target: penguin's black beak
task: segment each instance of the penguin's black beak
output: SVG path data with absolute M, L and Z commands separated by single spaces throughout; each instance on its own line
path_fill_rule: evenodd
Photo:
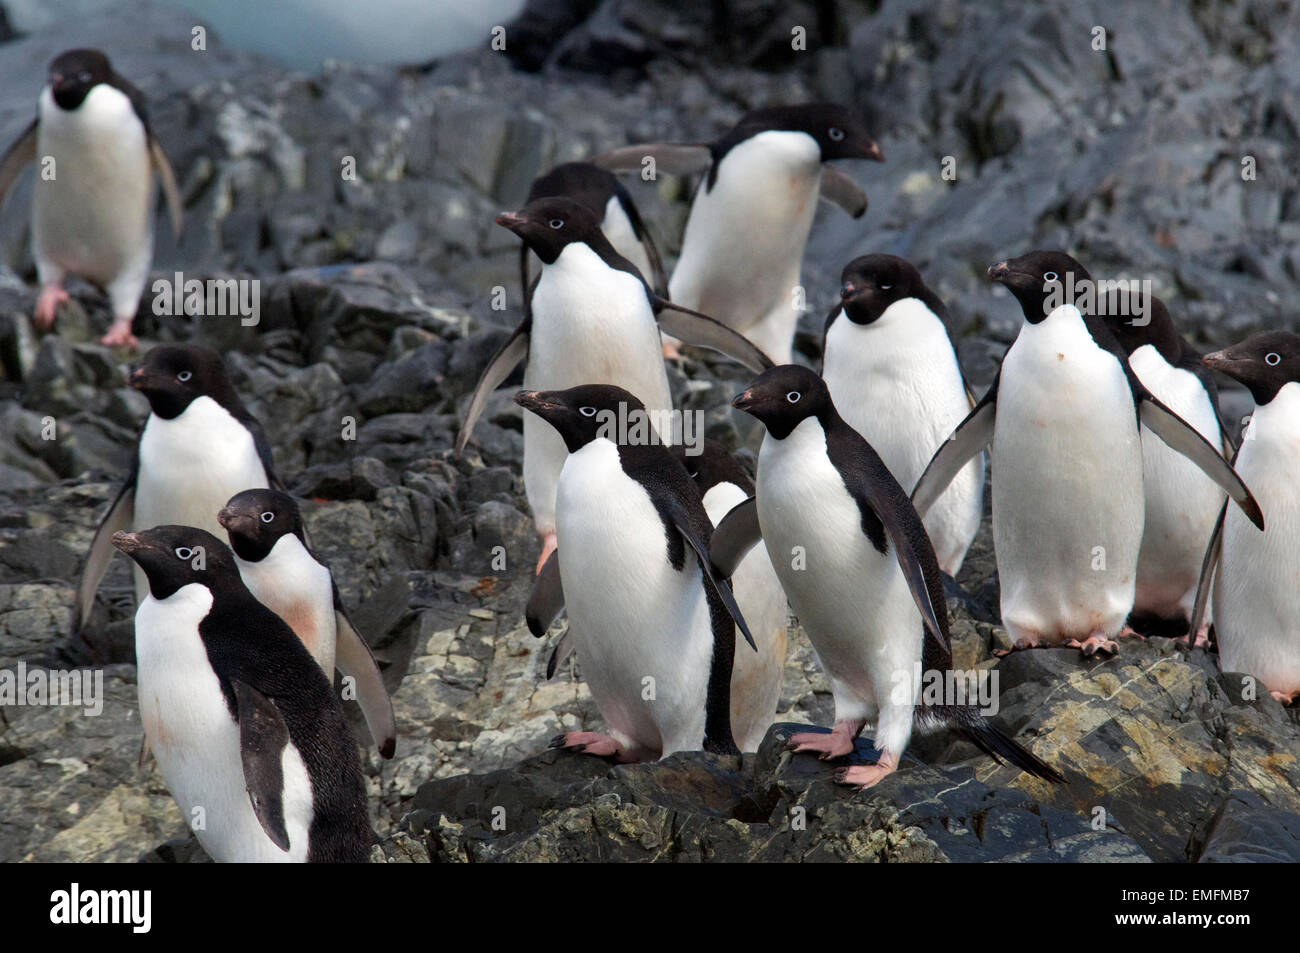
M 862 289 L 850 281 L 846 281 L 841 285 L 839 293 L 842 300 L 847 301 L 856 295 Z
M 1231 348 L 1209 353 L 1202 357 L 1202 363 L 1205 367 L 1237 379 L 1245 370 L 1244 366 L 1247 362 L 1233 353 Z
M 525 409 L 545 418 L 547 412 L 552 412 L 564 409 L 563 405 L 554 400 L 548 392 L 534 391 L 519 391 L 513 399 L 515 403 Z
M 867 140 L 865 144 L 861 147 L 861 154 L 864 159 L 881 162 L 885 161 L 884 155 L 878 144 L 872 140 Z
M 1011 270 L 1007 261 L 1000 261 L 990 266 L 987 270 L 987 274 L 990 279 L 996 282 L 1004 283 L 1010 278 Z
M 128 556 L 132 556 L 137 552 L 149 548 L 149 544 L 142 540 L 139 533 L 118 531 L 111 537 L 111 542 L 114 547 Z
M 245 524 L 256 523 L 256 518 L 249 514 L 243 513 L 228 506 L 222 508 L 217 515 L 218 523 L 229 532 L 239 532 Z
M 504 227 L 518 234 L 528 221 L 526 217 L 516 212 L 506 212 L 498 215 L 495 219 L 496 224 Z
M 759 403 L 761 399 L 752 389 L 747 389 L 732 399 L 731 406 L 736 409 L 747 412 Z

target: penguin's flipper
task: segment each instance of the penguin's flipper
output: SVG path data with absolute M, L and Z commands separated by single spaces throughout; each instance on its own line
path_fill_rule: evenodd
M 138 456 L 127 480 L 123 485 L 96 531 L 78 586 L 74 607 L 72 630 L 74 634 L 82 631 L 89 620 L 96 593 L 115 550 L 111 542 L 114 532 L 131 530 L 134 516 L 134 497 L 138 467 Z
M 34 161 L 36 154 L 38 120 L 34 118 L 0 158 L 0 203 L 3 203 L 4 197 L 26 165 Z
M 368 645 L 351 623 L 342 606 L 335 587 L 336 651 L 335 666 L 341 674 L 354 680 L 357 698 L 371 734 L 382 757 L 389 760 L 394 756 L 396 742 L 395 719 L 391 699 L 384 685 L 378 664 Z
M 637 238 L 646 254 L 652 274 L 644 277 L 649 282 L 652 289 L 656 294 L 666 298 L 668 282 L 659 251 L 652 237 L 630 195 L 621 182 L 615 181 L 615 194 L 624 213 L 627 217 Z
M 480 377 L 461 423 L 455 446 L 455 452 L 458 456 L 464 451 L 476 422 L 483 410 L 491 393 L 507 378 L 517 365 L 526 359 L 529 345 L 529 324 L 526 320 L 518 326 L 511 336 L 492 358 Z
M 1258 529 L 1264 530 L 1264 519 L 1261 509 L 1248 488 L 1233 468 L 1217 449 L 1173 411 L 1156 398 L 1139 383 L 1135 389 L 1135 397 L 1138 401 L 1140 422 L 1153 432 L 1168 446 L 1188 459 L 1225 490 Z
M 250 414 L 240 419 L 253 438 L 255 447 L 264 470 L 269 488 L 288 493 L 289 489 L 275 471 L 272 448 L 259 422 Z
M 573 646 L 571 636 L 571 630 L 566 630 L 557 641 L 548 662 L 546 678 L 551 680 L 559 667 L 573 652 Z
M 911 500 L 918 514 L 923 518 L 931 507 L 969 460 L 981 452 L 992 441 L 996 414 L 996 400 L 1001 371 L 989 389 L 948 439 L 936 452 L 912 491 Z
M 758 652 L 756 643 L 740 610 L 728 581 L 717 574 L 713 567 L 708 547 L 701 536 L 693 529 L 685 509 L 678 504 L 669 506 L 669 513 L 676 529 L 683 539 L 695 553 L 698 558 L 705 584 L 717 594 L 738 628 L 753 649 Z
M 704 347 L 719 351 L 737 361 L 755 373 L 759 373 L 774 366 L 772 360 L 759 348 L 742 335 L 726 325 L 709 316 L 675 304 L 655 294 L 651 300 L 658 322 L 663 330 L 687 344 Z
M 707 171 L 713 163 L 712 151 L 708 145 L 690 144 L 652 143 L 650 144 L 626 146 L 603 153 L 590 160 L 595 165 L 613 172 L 646 170 L 646 159 L 653 159 L 653 170 L 674 175 L 692 175 Z
M 183 205 L 173 170 L 159 142 L 150 135 L 149 140 L 149 151 L 152 164 L 156 168 L 167 205 L 175 237 L 179 240 L 183 231 Z
M 1194 644 L 1205 618 L 1213 580 L 1220 559 L 1222 548 L 1222 533 L 1228 504 L 1225 500 L 1214 526 L 1204 557 L 1198 581 L 1197 590 L 1189 626 L 1189 644 Z
M 287 726 L 275 705 L 254 688 L 236 679 L 231 682 L 236 699 L 244 780 L 254 812 L 267 835 L 282 851 L 289 851 L 290 845 L 284 817 L 282 756 L 290 737 Z
M 823 163 L 820 191 L 820 198 L 840 207 L 854 218 L 859 218 L 868 210 L 868 198 L 861 188 L 848 175 L 836 168 Z
M 538 638 L 543 637 L 565 606 L 565 600 L 559 568 L 558 549 L 551 553 L 541 570 L 536 576 L 525 610 L 526 622 L 531 633 Z
M 731 509 L 723 518 L 713 532 L 709 544 L 709 557 L 717 575 L 722 578 L 730 578 L 746 555 L 761 539 L 761 531 L 757 515 L 756 498 L 750 497 Z

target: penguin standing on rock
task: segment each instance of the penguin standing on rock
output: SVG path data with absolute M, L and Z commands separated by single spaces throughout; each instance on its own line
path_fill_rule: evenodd
M 1234 464 L 1268 511 L 1269 525 L 1263 532 L 1226 507 L 1221 511 L 1206 553 L 1193 615 L 1193 626 L 1198 629 L 1212 592 L 1213 618 L 1223 671 L 1250 673 L 1261 680 L 1276 700 L 1288 705 L 1300 697 L 1300 543 L 1300 502 L 1296 495 L 1297 476 L 1300 472 L 1300 336 L 1285 332 L 1264 332 L 1203 358 L 1205 366 L 1245 384 L 1256 403 Z
M 851 158 L 884 161 L 881 151 L 857 118 L 843 106 L 823 102 L 753 109 L 717 141 L 705 144 L 653 144 L 623 147 L 594 158 L 594 164 L 616 171 L 643 171 L 647 157 L 655 160 L 656 170 L 680 175 L 707 174 L 693 201 L 677 264 L 669 284 L 669 297 L 682 305 L 709 313 L 747 337 L 778 363 L 788 362 L 801 305 L 794 294 L 801 281 L 802 259 L 819 196 L 843 208 L 856 219 L 867 211 L 867 197 L 851 178 L 825 162 Z
M 807 368 L 786 364 L 763 373 L 732 404 L 757 418 L 767 428 L 759 453 L 756 497 L 732 511 L 715 532 L 710 552 L 721 572 L 761 536 L 784 588 L 830 680 L 835 701 L 835 725 L 831 734 L 797 733 L 788 742 L 796 752 L 817 752 L 824 759 L 848 755 L 866 722 L 875 722 L 874 743 L 881 753 L 876 764 L 842 769 L 837 781 L 870 787 L 895 770 L 913 730 L 949 726 L 998 760 L 1004 759 L 1041 778 L 1061 782 L 1061 775 L 988 721 L 973 700 L 922 698 L 922 673 L 943 674 L 952 670 L 946 602 L 937 559 L 922 524 L 905 493 L 867 441 L 841 418 L 822 379 Z
M 1223 488 L 1255 525 L 1263 526 L 1263 514 L 1248 489 L 1217 448 L 1151 394 L 1134 373 L 1122 348 L 1088 301 L 1092 280 L 1081 264 L 1062 252 L 1037 251 L 990 266 L 989 277 L 1010 289 L 1021 305 L 1025 320 L 990 389 L 933 458 L 911 496 L 923 517 L 955 475 L 991 441 L 993 530 L 1004 624 L 1016 648 L 1065 645 L 1079 648 L 1085 656 L 1118 651 L 1116 642 L 1134 605 L 1138 559 L 1145 519 L 1140 424 L 1198 467 Z
M 897 480 L 907 491 L 914 487 L 935 451 L 970 411 L 973 402 L 947 328 L 947 312 L 941 300 L 925 284 L 915 266 L 893 255 L 873 254 L 854 259 L 842 270 L 840 302 L 830 313 L 825 328 L 823 378 L 846 421 L 868 440 Z M 926 516 L 924 524 L 935 549 L 941 570 L 955 577 L 979 528 L 983 512 L 984 460 L 982 454 L 963 469 Z
M 752 652 L 755 644 L 726 580 L 714 574 L 707 550 L 712 527 L 696 486 L 644 419 L 645 406 L 625 389 L 606 385 L 585 385 L 561 391 L 520 391 L 515 402 L 556 429 L 569 453 L 558 481 L 556 516 L 559 546 L 538 576 L 526 612 L 532 633 L 542 635 L 561 610 L 567 608 L 570 635 L 592 694 L 610 733 L 570 732 L 556 738 L 552 745 L 625 761 L 653 760 L 682 749 L 737 754 L 730 721 L 730 686 L 738 625 Z
M 150 590 L 137 611 L 135 627 L 139 705 L 146 736 L 168 787 L 203 848 L 217 862 L 366 862 L 373 838 L 355 742 L 328 680 L 286 623 L 255 599 L 242 582 L 229 549 L 213 535 L 193 527 L 160 526 L 138 533 L 115 532 L 111 543 L 142 567 Z
M 158 174 L 178 238 L 182 227 L 182 203 L 170 165 L 149 124 L 143 93 L 114 70 L 105 54 L 95 49 L 73 49 L 59 55 L 50 64 L 48 82 L 39 95 L 36 117 L 0 159 L 0 202 L 26 164 L 35 161 L 39 166 L 32 206 L 32 247 L 41 288 L 33 321 L 39 329 L 53 326 L 58 305 L 69 299 L 62 283 L 68 275 L 77 275 L 102 286 L 109 298 L 115 319 L 100 343 L 133 348 L 138 344 L 130 329 L 148 276 L 153 254 L 154 169 Z

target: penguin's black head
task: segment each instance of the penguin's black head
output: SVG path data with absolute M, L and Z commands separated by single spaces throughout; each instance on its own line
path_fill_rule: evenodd
M 73 49 L 60 54 L 50 63 L 48 81 L 54 101 L 63 110 L 75 110 L 80 106 L 92 88 L 111 79 L 113 71 L 108 59 L 102 52 L 94 49 Z
M 1283 386 L 1289 383 L 1300 381 L 1300 335 L 1287 332 L 1274 331 L 1255 334 L 1236 345 L 1207 355 L 1203 359 L 1203 365 L 1236 379 L 1249 389 L 1256 404 L 1265 405 L 1272 401 Z
M 495 222 L 517 234 L 546 265 L 554 263 L 566 246 L 575 242 L 585 242 L 603 234 L 600 229 L 601 217 L 584 205 L 568 197 L 549 197 L 530 202 L 517 212 L 498 215 Z
M 609 199 L 620 192 L 618 180 L 612 172 L 587 162 L 568 162 L 556 166 L 533 182 L 527 198 L 529 204 L 540 199 L 554 197 L 565 197 L 576 201 L 594 213 L 603 221 L 604 213 Z
M 732 454 L 719 441 L 705 438 L 700 454 L 689 453 L 687 446 L 676 444 L 669 448 L 671 453 L 685 468 L 703 495 L 711 488 L 722 483 L 733 483 L 748 495 L 753 495 L 754 485 L 751 477 Z
M 570 453 L 575 452 L 594 440 L 603 437 L 615 443 L 659 442 L 641 401 L 624 389 L 611 385 L 582 385 L 564 390 L 548 391 L 521 391 L 515 395 L 514 402 L 550 423 L 564 440 Z
M 249 562 L 258 562 L 265 558 L 284 535 L 293 534 L 302 539 L 302 523 L 299 509 L 293 498 L 284 492 L 267 488 L 244 490 L 231 498 L 218 514 L 218 521 L 226 529 L 231 547 L 238 557 Z
M 1062 251 L 1034 251 L 1019 257 L 998 262 L 988 268 L 989 278 L 1006 286 L 1020 303 L 1026 320 L 1033 325 L 1041 322 L 1057 307 L 1066 303 L 1075 303 L 1083 296 L 1084 290 L 1091 282 L 1091 277 L 1084 267 Z
M 738 142 L 767 131 L 802 132 L 812 137 L 820 147 L 822 161 L 850 158 L 884 161 L 883 154 L 860 120 L 845 107 L 831 103 L 807 103 L 798 105 L 769 107 L 748 112 L 721 142 L 723 150 Z
M 228 547 L 213 535 L 198 528 L 174 525 L 164 525 L 143 531 L 114 533 L 111 544 L 136 562 L 146 574 L 150 592 L 157 600 L 165 599 L 186 585 L 197 584 L 213 589 L 240 583 L 238 570 Z
M 220 356 L 216 351 L 195 345 L 158 345 L 148 352 L 141 363 L 131 371 L 128 380 L 130 386 L 144 394 L 149 401 L 153 413 L 164 419 L 173 419 L 183 413 L 193 400 L 206 395 L 227 407 L 234 398 L 234 392 Z
M 757 418 L 775 439 L 785 439 L 806 417 L 821 417 L 835 410 L 828 390 L 821 377 L 809 369 L 801 366 L 787 364 L 771 368 L 761 374 L 739 395 L 733 399 L 732 406 Z
M 1153 345 L 1168 362 L 1176 361 L 1181 351 L 1181 342 L 1165 304 L 1157 297 L 1145 293 L 1138 287 L 1115 287 L 1099 293 L 1097 307 L 1107 326 L 1128 355 L 1148 344 Z
M 855 323 L 865 325 L 875 322 L 890 305 L 900 300 L 928 296 L 928 291 L 917 269 L 903 258 L 884 254 L 872 254 L 857 258 L 846 265 L 842 273 L 840 293 L 845 315 Z

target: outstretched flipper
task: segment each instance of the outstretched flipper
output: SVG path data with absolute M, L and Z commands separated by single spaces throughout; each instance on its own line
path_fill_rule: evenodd
M 711 167 L 713 162 L 712 151 L 708 145 L 690 144 L 654 143 L 621 147 L 601 154 L 590 160 L 593 164 L 614 172 L 636 171 L 641 172 L 647 168 L 646 159 L 653 159 L 655 173 L 662 171 L 674 175 L 689 175 L 703 173 Z
M 841 207 L 854 218 L 859 218 L 868 210 L 868 200 L 866 195 L 862 190 L 850 177 L 835 167 L 823 164 L 819 198 Z
M 35 161 L 38 123 L 35 117 L 0 158 L 0 204 L 2 204 L 5 196 L 27 164 Z
M 951 728 L 999 763 L 1008 762 L 1025 772 L 1053 783 L 1065 783 L 1065 778 L 1059 771 L 1047 764 L 1018 742 L 1004 733 L 975 707 L 967 705 L 928 710 L 925 714 L 918 708 L 918 720 L 925 718 L 929 712 L 946 714 Z
M 368 727 L 382 757 L 391 760 L 395 751 L 396 737 L 395 720 L 391 699 L 384 684 L 377 662 L 368 645 L 355 629 L 346 614 L 335 587 L 336 648 L 335 653 L 335 667 L 345 676 L 354 679 L 357 697 Z
M 256 689 L 239 680 L 232 680 L 237 706 L 237 720 L 239 724 L 241 757 L 245 782 L 254 812 L 266 834 L 282 851 L 290 851 L 290 842 L 284 818 L 282 756 L 290 737 L 287 726 L 275 705 Z
M 993 438 L 997 395 L 1000 378 L 1000 371 L 986 393 L 948 439 L 935 453 L 911 494 L 911 502 L 922 519 L 951 482 L 969 461 L 985 449 Z
M 97 529 L 79 582 L 75 601 L 72 628 L 74 634 L 80 634 L 89 620 L 96 593 L 115 550 L 111 541 L 115 532 L 131 530 L 134 516 L 134 496 L 138 471 L 138 456 L 129 475 Z
M 552 552 L 534 579 L 533 587 L 525 609 L 525 617 L 530 632 L 537 638 L 543 637 L 564 608 L 565 601 L 559 568 L 558 549 Z
M 652 295 L 652 304 L 660 325 L 663 330 L 687 344 L 709 348 L 725 354 L 758 374 L 774 365 L 770 358 L 745 337 L 726 325 L 709 316 L 673 303 L 657 295 Z
M 552 679 L 559 667 L 573 651 L 573 645 L 571 635 L 571 630 L 566 630 L 556 643 L 548 662 L 546 676 L 548 680 Z
M 516 329 L 511 336 L 493 357 L 479 379 L 461 424 L 455 446 L 455 452 L 458 456 L 464 451 L 476 422 L 483 410 L 491 394 L 527 356 L 529 343 L 529 323 L 526 319 Z
M 748 553 L 761 539 L 761 529 L 758 521 L 756 497 L 750 497 L 731 509 L 723 518 L 713 532 L 709 544 L 709 556 L 715 571 L 720 578 L 730 578 Z
M 173 170 L 158 140 L 150 134 L 149 141 L 149 150 L 152 163 L 156 169 L 167 205 L 175 237 L 179 240 L 183 231 L 183 206 Z

